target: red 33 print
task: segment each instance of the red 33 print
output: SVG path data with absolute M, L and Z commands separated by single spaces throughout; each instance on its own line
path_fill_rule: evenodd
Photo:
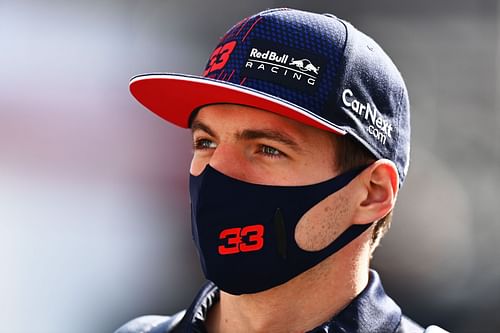
M 212 72 L 219 70 L 224 68 L 228 60 L 236 45 L 236 41 L 231 41 L 220 46 L 215 49 L 211 55 L 205 70 L 203 73 L 203 76 L 206 76 Z
M 242 252 L 251 252 L 261 250 L 264 244 L 263 234 L 264 235 L 264 225 L 250 225 L 242 228 L 238 227 L 222 230 L 218 238 L 223 241 L 223 245 L 218 245 L 218 253 L 221 255 L 225 255 L 234 254 Z

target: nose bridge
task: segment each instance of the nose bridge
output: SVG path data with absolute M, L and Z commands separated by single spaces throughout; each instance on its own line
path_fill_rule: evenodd
M 231 142 L 226 142 L 224 143 L 220 143 L 212 155 L 208 164 L 215 169 L 223 173 L 228 176 L 239 179 L 243 180 L 246 174 L 245 169 L 245 162 L 244 164 L 245 154 L 243 149 L 236 144 Z

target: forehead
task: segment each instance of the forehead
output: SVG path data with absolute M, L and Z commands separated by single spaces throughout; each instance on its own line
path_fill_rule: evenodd
M 243 129 L 252 128 L 256 129 L 261 128 L 272 129 L 276 131 L 284 131 L 299 138 L 305 138 L 311 136 L 322 138 L 330 142 L 333 133 L 310 126 L 289 118 L 276 114 L 272 112 L 247 106 L 234 104 L 215 104 L 202 107 L 194 116 L 191 122 L 191 125 L 196 122 L 200 122 L 206 125 L 223 128 L 231 128 L 235 130 L 239 128 Z

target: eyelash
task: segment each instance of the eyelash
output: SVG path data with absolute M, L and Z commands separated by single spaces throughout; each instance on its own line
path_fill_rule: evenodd
M 275 159 L 280 158 L 282 158 L 286 156 L 284 153 L 277 149 L 273 147 L 265 145 L 261 145 L 260 144 L 258 153 L 259 153 L 269 158 Z
M 201 139 L 196 139 L 193 143 L 193 149 L 196 150 L 201 150 L 212 149 L 216 147 L 211 147 L 212 144 L 214 144 L 214 142 L 208 139 L 200 138 Z
M 260 144 L 257 149 L 256 153 L 265 156 L 266 158 L 277 159 L 282 158 L 288 156 L 278 149 L 267 145 Z M 193 143 L 193 150 L 205 150 L 212 149 L 216 148 L 216 144 L 211 140 L 203 138 L 199 138 L 201 139 L 196 139 Z

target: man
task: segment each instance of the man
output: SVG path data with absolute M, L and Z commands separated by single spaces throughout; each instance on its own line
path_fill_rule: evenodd
M 348 23 L 329 14 L 323 15 L 288 9 L 271 9 L 242 20 L 229 30 L 211 54 L 202 77 L 178 74 L 148 74 L 133 78 L 130 86 L 132 94 L 146 107 L 168 121 L 192 130 L 194 153 L 190 170 L 190 187 L 193 237 L 207 281 L 189 308 L 172 316 L 143 316 L 128 323 L 116 332 L 422 332 L 421 327 L 403 315 L 396 303 L 385 294 L 377 273 L 368 268 L 371 255 L 389 224 L 398 192 L 407 174 L 410 148 L 409 101 L 403 79 L 391 60 L 375 42 Z M 430 326 L 425 332 L 443 332 L 438 327 Z

